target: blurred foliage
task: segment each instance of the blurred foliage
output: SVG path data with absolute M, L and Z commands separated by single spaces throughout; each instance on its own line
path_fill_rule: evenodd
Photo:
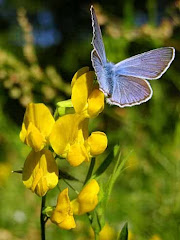
M 3 83 L 4 88 L 8 90 L 9 97 L 13 99 L 18 99 L 23 106 L 27 106 L 27 104 L 34 101 L 53 102 L 54 99 L 56 102 L 62 98 L 57 99 L 57 94 L 58 90 L 70 95 L 70 86 L 64 82 L 61 76 L 57 72 L 53 66 L 47 66 L 44 70 L 40 67 L 38 62 L 33 43 L 32 27 L 28 21 L 26 17 L 26 11 L 22 8 L 17 10 L 17 19 L 20 26 L 23 32 L 25 42 L 23 48 L 23 52 L 25 59 L 22 61 L 17 58 L 7 51 L 0 50 L 0 78 Z
M 107 133 L 109 141 L 109 151 L 115 144 L 120 144 L 123 158 L 129 156 L 127 166 L 114 188 L 106 215 L 107 220 L 117 233 L 127 221 L 130 231 L 129 240 L 144 240 L 149 239 L 178 240 L 180 235 L 180 100 L 180 72 L 179 68 L 180 56 L 180 1 L 150 0 L 143 1 L 128 0 L 120 1 L 96 1 L 95 7 L 102 30 L 104 42 L 108 59 L 114 63 L 128 57 L 157 47 L 172 46 L 176 48 L 176 57 L 170 68 L 160 80 L 150 82 L 154 92 L 150 101 L 139 106 L 123 109 L 106 105 L 104 112 L 90 124 L 90 131 L 98 129 Z M 25 106 L 30 102 L 44 102 L 54 109 L 56 102 L 70 98 L 70 82 L 73 75 L 78 69 L 86 65 L 91 66 L 90 56 L 92 32 L 89 5 L 84 2 L 51 0 L 46 3 L 42 1 L 30 1 L 0 0 L 0 6 L 0 138 L 0 203 L 2 210 L 0 221 L 0 239 L 39 239 L 39 211 L 40 199 L 31 193 L 23 187 L 20 174 L 11 174 L 12 170 L 21 169 L 29 149 L 21 143 L 18 136 Z M 87 225 L 88 220 L 80 217 L 78 227 L 73 231 L 62 231 L 51 224 L 47 224 L 47 239 L 58 239 L 61 235 L 63 240 L 72 239 L 90 239 L 91 235 Z M 84 179 L 88 166 L 84 165 L 74 170 L 73 175 Z M 51 204 L 56 202 L 57 189 L 51 191 L 52 196 L 48 200 Z M 104 182 L 112 170 L 113 162 L 104 176 Z M 60 168 L 68 170 L 68 164 L 62 163 Z M 60 189 L 64 186 L 60 184 Z

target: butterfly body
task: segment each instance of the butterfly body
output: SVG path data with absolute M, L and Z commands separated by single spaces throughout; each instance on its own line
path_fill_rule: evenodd
M 100 85 L 100 89 L 104 92 L 105 96 L 107 96 L 107 97 L 112 95 L 114 82 L 115 77 L 114 64 L 110 62 L 107 62 L 104 66 L 104 79 L 108 87 L 107 86 L 108 91 L 107 89 L 105 93 L 103 89 L 102 90 Z
M 172 47 L 167 47 L 155 49 L 129 58 L 120 62 L 116 64 L 107 61 L 105 50 L 102 38 L 101 31 L 97 19 L 93 6 L 91 6 L 91 12 L 93 32 L 93 37 L 92 44 L 94 48 L 92 51 L 91 56 L 92 64 L 94 68 L 96 74 L 100 89 L 106 96 L 106 101 L 110 104 L 116 105 L 120 107 L 124 107 L 129 106 L 138 105 L 149 100 L 152 96 L 152 91 L 151 87 L 149 83 L 146 79 L 151 80 L 160 78 L 163 74 L 169 67 L 175 56 L 175 49 Z

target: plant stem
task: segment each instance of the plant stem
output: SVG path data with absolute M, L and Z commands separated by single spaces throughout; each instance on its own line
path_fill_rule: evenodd
M 46 199 L 46 195 L 42 197 L 41 208 L 40 220 L 41 228 L 41 240 L 45 240 L 45 225 L 46 221 L 45 223 L 45 217 L 42 211 L 43 211 L 43 210 L 45 206 Z
M 95 240 L 99 240 L 99 234 L 95 233 Z
M 90 224 L 92 224 L 92 218 L 91 214 L 87 212 L 86 214 L 87 214 Z
M 88 172 L 86 178 L 84 182 L 84 186 L 90 178 L 91 178 L 92 174 L 95 164 L 95 158 L 92 158 L 91 161 Z

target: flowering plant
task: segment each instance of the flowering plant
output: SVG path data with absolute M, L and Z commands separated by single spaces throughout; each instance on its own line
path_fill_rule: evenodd
M 106 120 L 111 119 L 109 126 L 114 127 L 110 134 L 105 130 L 106 122 L 103 126 L 98 115 L 104 110 L 104 96 L 97 85 L 94 72 L 85 67 L 76 72 L 72 80 L 71 84 L 65 83 L 53 67 L 48 66 L 42 69 L 38 63 L 33 44 L 32 28 L 25 16 L 25 11 L 21 8 L 18 12 L 18 20 L 25 34 L 25 42 L 23 49 L 26 60 L 25 64 L 20 60 L 7 52 L 1 50 L 1 78 L 11 97 L 18 99 L 23 106 L 27 106 L 20 134 L 20 140 L 31 149 L 25 158 L 23 169 L 15 172 L 22 173 L 22 181 L 25 187 L 42 199 L 41 220 L 42 239 L 45 239 L 45 225 L 47 221 L 55 228 L 55 224 L 67 234 L 67 230 L 75 228 L 74 233 L 78 230 L 78 218 L 81 219 L 83 214 L 87 216 L 91 226 L 92 238 L 109 240 L 117 237 L 105 220 L 106 211 L 113 186 L 124 166 L 125 160 L 121 161 L 119 155 L 119 149 L 115 147 L 112 152 L 112 141 L 116 141 L 119 137 L 124 139 L 123 128 L 134 133 L 134 140 L 138 139 L 137 143 L 151 145 L 148 141 L 138 141 L 144 139 L 142 131 L 134 131 L 135 127 L 129 127 L 133 121 L 129 121 L 132 112 L 116 108 L 106 109 L 103 114 Z M 93 38 L 92 42 L 94 49 L 92 53 L 92 62 L 100 85 L 100 89 L 104 92 L 110 103 L 120 106 L 129 106 L 140 103 L 137 97 L 143 97 L 144 88 L 148 90 L 142 100 L 148 100 L 152 93 L 151 89 L 144 79 L 130 78 L 126 75 L 131 83 L 124 82 L 124 84 L 119 81 L 119 72 L 111 70 L 112 64 L 107 65 L 110 69 L 106 68 L 106 56 L 102 55 L 103 45 L 96 17 L 92 6 L 91 8 L 93 31 Z M 124 36 L 126 41 L 119 45 L 115 44 L 115 52 L 112 56 L 108 55 L 111 60 L 116 56 L 116 50 L 121 50 L 122 56 L 127 54 L 127 44 L 143 34 L 143 28 L 139 28 L 138 34 L 133 34 L 134 28 L 129 32 L 125 31 L 126 26 L 119 36 Z M 51 110 L 42 103 L 33 103 L 34 93 L 42 94 L 43 98 L 49 101 L 57 102 L 57 91 L 61 91 L 67 95 L 71 95 L 71 99 L 64 101 L 58 102 L 53 115 Z M 99 11 L 107 33 L 116 38 L 119 31 L 117 24 L 106 24 L 107 17 Z M 159 132 L 158 117 L 155 112 L 154 124 L 141 118 L 144 124 L 149 124 L 147 129 Z M 148 74 L 152 75 L 153 69 L 164 63 L 165 67 L 159 76 L 168 68 L 166 55 L 164 60 L 148 66 Z M 125 124 L 121 131 L 121 135 L 113 133 L 119 130 L 113 126 L 115 121 L 119 120 L 114 110 Z M 136 154 L 131 159 L 133 164 L 129 171 L 130 172 L 137 167 L 138 158 Z M 125 225 L 118 239 L 127 239 L 127 225 Z M 159 103 L 163 99 L 157 97 L 155 101 L 159 107 L 155 108 L 157 112 L 165 102 Z M 106 171 L 113 159 L 116 163 L 113 171 Z M 174 57 L 174 48 L 165 48 L 172 51 L 169 64 Z M 161 133 L 162 142 L 167 150 L 167 143 Z M 127 143 L 125 149 L 129 150 L 128 144 L 132 146 L 132 142 L 126 139 Z M 153 233 L 151 239 L 159 239 L 159 236 Z M 134 235 L 129 232 L 129 240 L 134 239 Z M 160 27 L 166 26 L 161 32 L 166 32 L 167 22 Z M 54 202 L 48 199 L 55 193 Z M 5 169 L 1 167 L 1 175 L 5 174 Z M 171 115 L 167 104 L 167 116 Z M 133 115 L 135 119 L 139 119 L 139 115 Z M 92 126 L 93 118 L 97 121 Z M 106 133 L 98 131 L 102 128 Z M 175 140 L 175 148 L 179 145 Z M 152 60 L 147 56 L 146 61 Z M 158 93 L 162 96 L 160 88 Z M 162 120 L 162 126 L 164 126 L 164 120 Z M 65 162 L 67 168 L 63 168 Z M 123 187 L 117 190 L 123 191 Z M 80 169 L 83 164 L 84 170 Z M 179 127 L 174 140 L 178 134 Z M 164 115 L 161 119 L 166 119 Z M 125 181 L 132 185 L 130 181 Z M 123 210 L 122 205 L 118 203 Z M 153 146 L 153 150 L 157 148 Z M 172 168 L 174 178 L 174 172 Z
M 90 134 L 88 129 L 89 121 L 99 115 L 104 110 L 104 94 L 98 89 L 98 85 L 94 83 L 94 72 L 90 71 L 88 67 L 84 67 L 75 73 L 71 83 L 72 92 L 71 99 L 63 102 L 58 102 L 54 117 L 46 106 L 42 103 L 31 103 L 27 106 L 24 117 L 20 134 L 20 140 L 32 149 L 31 150 L 25 161 L 22 173 L 22 180 L 24 185 L 34 193 L 42 198 L 41 221 L 41 239 L 45 240 L 45 224 L 48 219 L 62 229 L 68 230 L 76 228 L 76 215 L 87 215 L 94 232 L 95 239 L 98 239 L 99 234 L 105 225 L 104 214 L 108 199 L 111 193 L 112 187 L 122 168 L 123 164 L 118 160 L 114 171 L 110 178 L 105 192 L 103 189 L 100 178 L 109 165 L 112 160 L 112 153 L 106 155 L 103 162 L 98 164 L 95 158 L 106 150 L 108 142 L 106 134 L 100 131 L 95 131 Z M 90 166 L 80 192 L 75 189 L 69 181 L 72 180 L 77 180 L 77 178 L 69 175 L 68 172 L 62 172 L 61 167 L 61 160 L 66 159 L 70 167 L 77 167 L 83 163 Z M 50 206 L 46 205 L 46 196 L 52 189 L 56 187 L 61 179 L 67 184 L 66 188 L 59 192 L 56 206 Z M 74 190 L 77 196 L 73 199 L 69 196 L 69 187 Z M 95 161 L 99 167 L 94 172 Z

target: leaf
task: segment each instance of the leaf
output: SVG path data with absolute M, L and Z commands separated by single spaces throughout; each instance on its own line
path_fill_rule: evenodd
M 68 113 L 74 113 L 74 111 L 71 99 L 63 101 L 57 103 L 56 116 L 58 113 L 58 116 L 62 116 Z
M 113 159 L 114 158 L 113 151 L 111 151 L 107 156 L 105 159 L 93 175 L 92 178 L 96 178 L 96 179 L 100 177 L 100 175 L 102 175 L 109 166 Z
M 61 170 L 59 170 L 59 179 L 64 179 L 68 180 L 82 182 L 80 180 L 74 177 L 68 173 Z
M 12 173 L 18 173 L 22 174 L 23 170 L 13 170 Z
M 119 237 L 118 240 L 128 240 L 128 223 L 125 223 L 122 229 Z
M 103 208 L 100 208 L 102 207 L 98 205 L 98 206 L 93 212 L 91 216 L 92 216 L 92 221 L 91 225 L 93 229 L 96 234 L 99 234 L 100 230 L 101 231 L 105 224 L 105 221 Z
M 92 177 L 92 173 L 95 165 L 95 160 L 94 156 L 91 160 L 90 166 L 85 180 L 84 182 L 84 186 Z
M 42 214 L 48 216 L 46 217 L 50 217 L 54 209 L 53 207 L 49 206 L 45 207 L 42 211 Z
M 115 146 L 114 151 L 116 154 L 115 159 L 116 163 L 114 167 L 113 173 L 111 175 L 107 184 L 107 188 L 106 188 L 107 190 L 105 194 L 106 196 L 106 206 L 107 204 L 107 203 L 111 194 L 113 187 L 117 179 L 123 170 L 123 168 L 129 156 L 129 155 L 125 158 L 122 160 L 121 161 L 121 156 L 120 147 Z

